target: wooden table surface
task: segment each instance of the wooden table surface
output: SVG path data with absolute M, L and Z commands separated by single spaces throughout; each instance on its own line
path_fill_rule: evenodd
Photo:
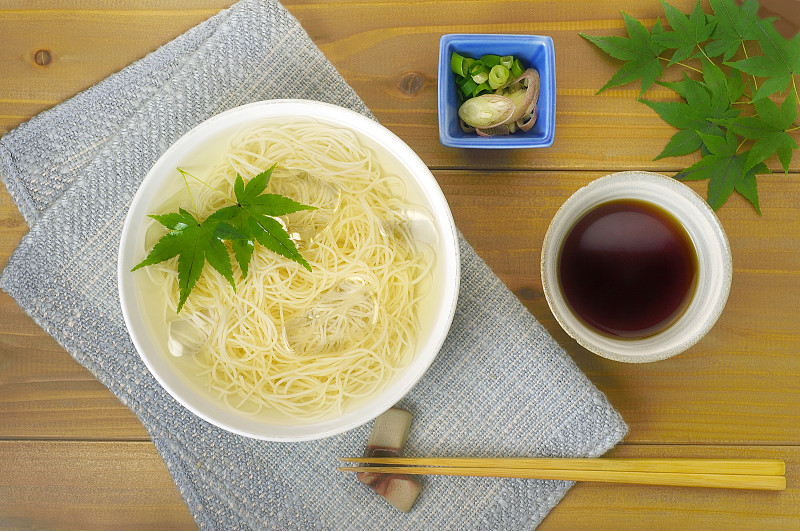
M 450 204 L 458 227 L 490 266 L 571 355 L 628 422 L 631 432 L 610 456 L 769 457 L 787 461 L 787 491 L 767 492 L 577 484 L 544 521 L 540 529 L 800 529 L 800 204 L 800 154 L 796 154 L 788 177 L 772 162 L 773 175 L 758 177 L 763 217 L 736 195 L 718 212 L 732 247 L 734 272 L 730 298 L 718 323 L 698 345 L 670 360 L 641 365 L 620 364 L 591 355 L 567 336 L 556 323 L 543 297 L 539 269 L 540 247 L 547 225 L 561 203 L 575 190 L 596 178 L 614 171 L 640 169 L 672 174 L 692 163 L 693 157 L 652 161 L 675 131 L 636 99 L 638 84 L 596 94 L 618 66 L 578 36 L 578 31 L 598 35 L 624 35 L 620 9 L 650 24 L 664 11 L 656 0 L 428 1 L 346 1 L 286 0 L 287 7 L 383 124 L 403 138 L 432 169 Z M 0 529 L 191 529 L 195 526 L 164 465 L 136 417 L 28 317 L 6 293 L 0 293 Z M 56 5 L 44 0 L 0 1 L 0 134 L 105 78 L 226 7 L 231 0 L 145 0 L 108 3 L 98 0 L 64 0 Z M 441 147 L 438 140 L 436 102 L 438 41 L 442 34 L 459 32 L 500 32 L 550 35 L 555 41 L 558 87 L 556 140 L 551 148 L 513 151 L 468 151 Z M 5 189 L 0 186 L 0 268 L 28 230 Z M 655 87 L 648 96 L 655 99 L 668 97 L 669 91 Z M 689 0 L 671 1 L 686 13 L 694 4 Z M 799 24 L 783 19 L 781 29 L 796 32 Z M 704 196 L 706 183 L 690 184 Z

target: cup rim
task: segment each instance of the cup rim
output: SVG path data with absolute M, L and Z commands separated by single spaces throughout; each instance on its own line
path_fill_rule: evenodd
M 561 205 L 551 221 L 543 240 L 540 267 L 544 294 L 551 311 L 561 327 L 582 346 L 591 352 L 611 360 L 632 363 L 645 363 L 669 358 L 689 349 L 708 333 L 720 316 L 728 299 L 732 278 L 732 261 L 729 243 L 719 220 L 709 204 L 689 187 L 673 178 L 657 173 L 641 171 L 626 171 L 610 174 L 595 180 L 575 192 Z M 685 206 L 697 213 L 692 219 L 705 233 L 713 235 L 708 252 L 714 254 L 709 267 L 714 271 L 706 274 L 714 284 L 712 296 L 700 301 L 696 295 L 689 306 L 702 311 L 702 320 L 684 337 L 670 339 L 665 332 L 674 328 L 680 323 L 685 325 L 689 308 L 674 322 L 663 331 L 642 339 L 616 339 L 600 334 L 578 319 L 566 305 L 558 285 L 556 270 L 563 237 L 586 212 L 601 204 L 617 199 L 627 198 L 647 201 L 675 216 L 677 207 L 667 203 L 667 197 L 683 201 Z M 650 190 L 663 192 L 658 201 L 639 196 Z M 690 235 L 691 230 L 685 221 L 678 219 Z M 698 265 L 698 275 L 703 269 L 703 264 Z M 601 197 L 604 193 L 614 197 Z M 601 196 L 593 201 L 591 196 Z

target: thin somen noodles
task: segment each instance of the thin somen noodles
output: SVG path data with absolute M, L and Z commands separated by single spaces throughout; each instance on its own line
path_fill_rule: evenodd
M 349 400 L 370 396 L 384 386 L 391 375 L 410 363 L 419 327 L 415 309 L 433 260 L 426 247 L 415 243 L 407 217 L 414 207 L 406 203 L 402 180 L 383 172 L 373 154 L 349 131 L 310 121 L 285 125 L 262 125 L 240 132 L 232 141 L 222 164 L 202 179 L 206 185 L 191 185 L 198 220 L 233 202 L 233 186 L 237 173 L 246 181 L 275 164 L 276 168 L 266 190 L 318 208 L 312 211 L 300 211 L 279 218 L 313 271 L 256 244 L 246 278 L 234 264 L 235 291 L 219 272 L 207 266 L 180 313 L 176 313 L 179 295 L 176 259 L 149 267 L 151 278 L 162 286 L 166 301 L 166 317 L 172 331 L 170 349 L 177 354 L 191 354 L 215 394 L 230 405 L 246 412 L 277 411 L 293 418 L 310 419 L 342 412 Z

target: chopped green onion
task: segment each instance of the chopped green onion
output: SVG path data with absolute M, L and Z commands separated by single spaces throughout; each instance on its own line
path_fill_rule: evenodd
M 492 89 L 497 89 L 501 87 L 506 84 L 509 79 L 509 69 L 501 64 L 493 66 L 490 72 L 488 78 L 488 82 Z
M 480 84 L 473 90 L 472 96 L 474 97 L 484 93 L 492 91 L 490 86 L 487 82 L 484 82 Z
M 489 69 L 480 62 L 476 62 L 471 65 L 469 74 L 476 83 L 480 84 L 488 80 L 489 74 Z
M 478 85 L 472 78 L 466 78 L 466 81 L 460 86 L 460 90 L 463 96 L 468 98 L 473 96 L 474 91 L 477 89 Z
M 500 56 L 492 54 L 488 54 L 481 57 L 479 60 L 482 64 L 489 68 L 491 68 L 496 65 L 500 64 L 501 58 Z
M 465 58 L 459 54 L 454 51 L 451 55 L 450 65 L 452 70 L 455 74 L 463 76 L 466 74 L 463 63 Z
M 524 71 L 521 64 L 519 60 L 515 58 L 512 65 L 510 69 L 511 73 L 511 74 L 515 79 L 522 75 Z
M 524 69 L 520 61 L 512 55 L 501 56 L 494 54 L 488 54 L 476 59 L 452 52 L 450 59 L 451 69 L 455 75 L 459 105 L 463 104 L 472 98 L 485 94 L 503 90 L 509 83 L 523 74 Z
M 472 78 L 476 83 L 480 84 L 484 83 L 488 81 L 489 74 L 489 70 L 484 70 L 479 73 L 479 74 L 472 76 Z

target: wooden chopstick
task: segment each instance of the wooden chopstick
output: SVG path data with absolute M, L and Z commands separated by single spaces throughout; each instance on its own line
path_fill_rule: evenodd
M 758 475 L 785 475 L 785 465 L 782 460 L 772 459 L 753 459 L 631 458 L 472 458 L 450 457 L 361 457 L 357 458 L 339 458 L 343 462 L 364 463 L 387 465 L 425 466 L 485 468 L 505 468 L 547 470 L 580 470 L 697 473 Z
M 342 461 L 392 464 L 392 466 L 370 466 L 338 467 L 343 471 L 420 475 L 447 475 L 489 477 L 505 477 L 552 480 L 586 481 L 677 486 L 771 490 L 784 490 L 786 486 L 784 474 L 786 465 L 780 460 L 643 459 L 623 459 L 603 458 L 597 459 L 499 458 L 343 458 Z

